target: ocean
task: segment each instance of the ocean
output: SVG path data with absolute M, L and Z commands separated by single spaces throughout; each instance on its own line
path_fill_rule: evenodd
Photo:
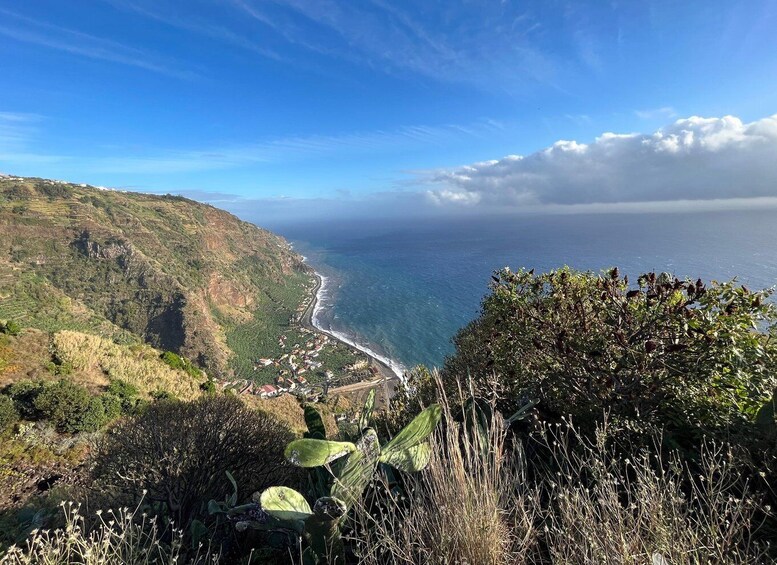
M 765 288 L 777 284 L 777 210 L 753 211 L 645 214 L 595 214 L 414 220 L 336 220 L 270 226 L 288 239 L 325 280 L 314 321 L 321 327 L 392 362 L 397 369 L 423 364 L 439 367 L 453 351 L 452 336 L 477 316 L 493 271 L 508 266 L 513 269 L 523 267 L 544 271 L 568 265 L 577 269 L 598 271 L 616 266 L 633 280 L 644 271 L 667 271 L 694 279 L 727 280 L 735 277 L 750 288 Z

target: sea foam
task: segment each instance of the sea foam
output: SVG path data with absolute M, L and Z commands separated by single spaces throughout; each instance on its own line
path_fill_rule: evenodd
M 395 375 L 403 382 L 406 368 L 399 362 L 377 352 L 369 346 L 358 342 L 355 338 L 344 333 L 335 330 L 330 327 L 326 329 L 320 319 L 320 315 L 326 307 L 324 303 L 325 299 L 329 298 L 329 286 L 330 282 L 329 278 L 317 272 L 315 272 L 321 283 L 317 292 L 311 318 L 312 325 L 318 330 L 335 338 L 349 345 L 388 366 Z

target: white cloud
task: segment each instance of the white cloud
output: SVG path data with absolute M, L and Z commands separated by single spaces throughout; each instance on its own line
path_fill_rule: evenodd
M 438 186 L 427 193 L 430 200 L 440 205 L 477 205 L 527 207 L 550 205 L 620 203 L 767 197 L 777 197 L 777 114 L 749 123 L 743 123 L 738 117 L 704 118 L 695 116 L 679 120 L 651 134 L 624 134 L 604 133 L 588 145 L 572 141 L 559 141 L 547 148 L 527 156 L 509 156 L 501 159 L 433 173 L 426 180 Z

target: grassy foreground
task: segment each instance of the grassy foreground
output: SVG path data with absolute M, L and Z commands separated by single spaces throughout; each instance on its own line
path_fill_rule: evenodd
M 680 280 L 667 273 L 648 273 L 631 283 L 615 269 L 597 274 L 563 269 L 547 273 L 505 270 L 495 274 L 480 316 L 455 336 L 456 352 L 440 371 L 416 368 L 385 411 L 375 412 L 373 396 L 361 407 L 311 404 L 286 397 L 269 409 L 211 389 L 205 376 L 187 358 L 152 350 L 146 345 L 69 330 L 48 333 L 5 322 L 0 330 L 0 351 L 7 359 L 36 358 L 49 379 L 15 381 L 0 397 L 0 421 L 5 456 L 17 461 L 87 461 L 67 489 L 52 488 L 46 480 L 26 485 L 46 492 L 40 504 L 0 513 L 7 550 L 1 563 L 324 563 L 633 564 L 772 563 L 777 557 L 772 541 L 777 537 L 777 421 L 775 417 L 777 378 L 777 311 L 767 290 L 753 291 L 736 284 Z M 178 399 L 151 389 L 166 375 L 181 386 Z M 25 375 L 37 362 L 6 364 L 5 374 Z M 64 499 L 81 504 L 77 517 L 72 506 L 56 507 Z M 67 377 L 77 373 L 85 379 L 78 386 Z M 25 467 L 6 466 L 11 473 L 24 474 Z M 119 518 L 103 519 L 112 508 Z

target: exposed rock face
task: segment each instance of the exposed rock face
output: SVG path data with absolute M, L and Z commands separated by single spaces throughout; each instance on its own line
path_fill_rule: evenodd
M 215 208 L 178 197 L 108 191 L 71 184 L 54 186 L 52 180 L 0 178 L 0 296 L 7 296 L 25 273 L 42 277 L 59 292 L 91 309 L 94 313 L 159 348 L 178 352 L 197 362 L 215 376 L 225 371 L 231 353 L 225 343 L 225 324 L 243 323 L 251 319 L 255 306 L 265 299 L 262 289 L 271 284 L 283 284 L 289 275 L 307 268 L 283 239 Z

